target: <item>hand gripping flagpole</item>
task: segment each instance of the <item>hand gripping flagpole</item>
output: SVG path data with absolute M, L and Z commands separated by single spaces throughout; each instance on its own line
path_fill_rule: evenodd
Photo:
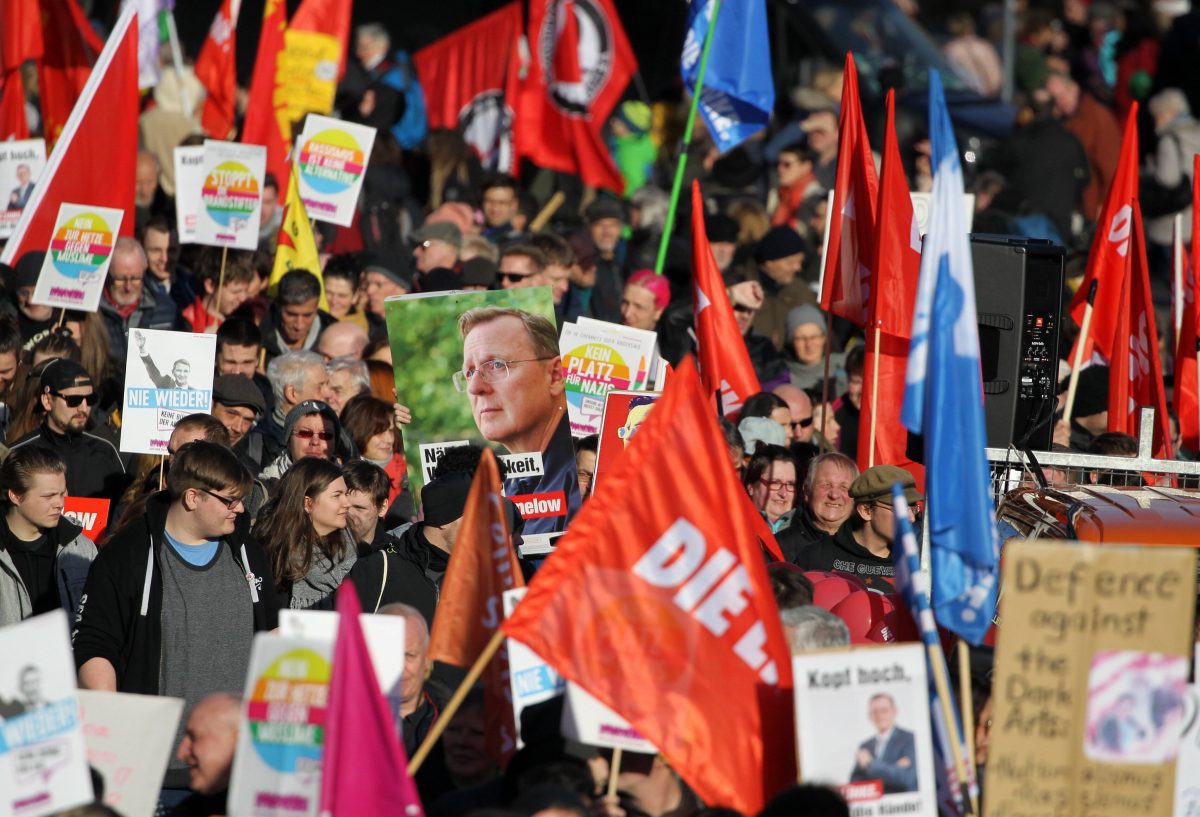
M 1093 279 L 1089 289 L 1079 337 L 1077 341 L 1076 352 L 1071 371 L 1063 418 L 1069 431 L 1072 418 L 1078 381 L 1083 360 L 1083 355 L 1089 336 L 1094 304 L 1098 286 L 1098 279 Z
M 655 272 L 658 276 L 663 274 L 668 246 L 676 216 L 677 207 L 683 183 L 689 149 L 701 94 L 717 19 L 720 10 L 721 0 L 711 0 L 712 4 L 709 22 L 702 49 L 691 103 L 682 141 L 682 149 L 678 158 L 671 194 L 668 212 L 655 265 Z

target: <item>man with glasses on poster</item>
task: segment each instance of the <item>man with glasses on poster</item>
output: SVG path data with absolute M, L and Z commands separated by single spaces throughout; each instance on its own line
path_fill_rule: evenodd
M 88 431 L 90 412 L 97 399 L 91 376 L 79 363 L 59 357 L 48 362 L 40 374 L 37 409 L 44 414 L 37 428 L 16 441 L 9 447 L 13 450 L 32 444 L 41 445 L 55 452 L 65 462 L 68 495 L 75 497 L 118 499 L 127 485 L 126 472 L 118 451 L 111 441 Z
M 486 441 L 502 444 L 508 453 L 533 455 L 510 464 L 504 492 L 518 506 L 525 521 L 524 535 L 561 532 L 580 505 L 577 473 L 566 410 L 565 386 L 555 325 L 547 318 L 517 309 L 486 307 L 471 309 L 459 317 L 459 329 L 464 342 L 462 369 L 452 375 L 455 388 L 468 396 L 477 428 Z

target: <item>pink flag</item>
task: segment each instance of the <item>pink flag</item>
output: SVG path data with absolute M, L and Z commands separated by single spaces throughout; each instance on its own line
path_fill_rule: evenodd
M 399 741 L 397 730 L 372 666 L 359 618 L 361 607 L 356 593 L 348 582 L 338 590 L 337 605 L 340 621 L 335 647 L 324 738 L 324 753 L 319 813 L 324 817 L 360 817 L 365 814 L 383 817 L 425 817 Z

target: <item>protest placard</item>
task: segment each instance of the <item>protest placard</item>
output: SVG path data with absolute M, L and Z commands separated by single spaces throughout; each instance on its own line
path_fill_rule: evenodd
M 792 656 L 798 757 L 802 782 L 831 785 L 843 795 L 856 817 L 900 814 L 936 817 L 937 807 L 925 650 L 919 643 L 820 651 Z
M 563 694 L 567 683 L 558 673 L 526 645 L 509 637 L 506 644 L 509 667 L 509 680 L 514 717 L 513 721 L 517 728 L 517 748 L 524 745 L 520 737 L 521 714 L 524 709 L 532 705 L 546 701 Z M 503 592 L 504 616 L 508 618 L 528 588 L 521 587 Z
M 63 514 L 69 519 L 83 528 L 83 534 L 94 542 L 97 538 L 106 528 L 110 509 L 110 500 L 101 498 L 73 497 L 68 495 L 65 500 Z
M 1193 638 L 1196 555 L 1192 548 L 1163 548 L 1013 540 L 1005 548 L 1002 571 L 1001 616 L 996 652 L 992 718 L 984 811 L 987 817 L 1070 817 L 1087 814 L 1091 817 L 1165 817 L 1171 813 L 1175 788 L 1174 765 L 1185 717 L 1185 696 Z
M 83 690 L 78 692 L 88 762 L 100 775 L 104 782 L 103 802 L 127 817 L 153 817 L 168 761 L 177 748 L 172 742 L 183 711 L 184 700 L 176 698 Z
M 598 433 L 604 406 L 604 395 L 613 389 L 640 391 L 649 387 L 654 368 L 656 345 L 654 333 L 597 321 L 576 324 L 568 323 L 563 326 L 559 342 L 565 379 L 571 433 L 577 437 Z
M 0 194 L 4 194 L 4 207 L 0 209 L 0 240 L 11 236 L 34 189 L 46 162 L 46 151 L 45 140 L 35 139 L 0 142 Z
M 177 229 L 180 244 L 197 243 L 197 226 L 201 204 L 201 192 L 205 179 L 203 146 L 174 147 L 174 174 L 176 193 L 176 205 Z
M 1182 737 L 1176 764 L 1176 780 L 1173 813 L 1176 817 L 1197 817 L 1200 813 L 1200 685 L 1190 684 L 1187 690 L 1187 715 L 1185 719 L 1186 727 Z
M 404 671 L 404 649 L 399 648 L 406 643 L 405 617 L 393 615 L 360 614 L 360 620 L 369 654 L 382 692 L 389 700 L 389 704 L 395 704 L 393 715 L 398 711 L 401 678 Z M 339 613 L 332 611 L 282 609 L 279 615 L 279 635 L 327 641 L 332 645 L 336 642 Z
M 228 806 L 231 817 L 284 813 L 298 817 L 315 817 L 318 812 L 324 742 L 324 728 L 332 666 L 332 641 L 260 633 L 255 636 L 244 695 L 236 752 L 230 780 Z
M 568 681 L 565 690 L 561 729 L 563 736 L 589 745 L 654 755 L 659 751 L 624 719 L 581 687 Z
M 252 250 L 258 249 L 262 191 L 265 174 L 266 149 L 258 145 L 239 144 L 215 140 L 206 140 L 204 146 L 203 171 L 197 219 L 196 242 L 213 246 Z
M 313 114 L 308 116 L 298 144 L 298 176 L 301 197 L 309 217 L 343 226 L 351 226 L 376 134 L 375 128 Z
M 125 373 L 120 450 L 127 453 L 166 454 L 170 436 L 177 422 L 190 414 L 211 412 L 216 336 L 160 330 L 130 329 Z
M 79 713 L 75 669 L 70 650 L 68 621 L 65 611 L 57 610 L 0 629 L 0 750 L 0 817 L 40 817 L 93 801 L 94 795 L 86 758 L 83 731 Z
M 525 537 L 560 533 L 579 506 L 578 480 L 569 425 L 551 293 L 547 286 L 502 291 L 437 293 L 389 298 L 385 305 L 397 393 L 423 408 L 404 433 L 408 462 L 422 464 L 408 473 L 423 485 L 430 468 L 446 448 L 465 441 L 495 448 L 506 470 L 504 493 L 518 506 L 525 521 Z M 465 338 L 459 326 L 463 320 L 470 326 Z M 464 369 L 478 378 L 467 384 Z
M 44 259 L 31 302 L 40 305 L 93 312 L 97 309 L 124 213 L 118 209 L 65 203 L 60 206 L 53 231 L 53 237 Z
M 299 121 L 308 113 L 328 114 L 332 111 L 344 43 L 324 32 L 289 28 L 285 32 L 285 49 L 278 61 L 276 82 L 278 87 L 288 89 L 283 98 L 287 106 L 286 117 L 289 122 Z
M 661 392 L 642 392 L 615 390 L 606 395 L 599 440 L 592 491 L 596 489 L 603 474 L 610 473 L 620 459 L 637 429 L 646 418 L 661 395 Z

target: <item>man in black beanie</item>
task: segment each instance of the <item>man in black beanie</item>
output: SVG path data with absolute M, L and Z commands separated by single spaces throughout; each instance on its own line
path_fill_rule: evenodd
M 805 239 L 789 226 L 777 226 L 768 231 L 759 242 L 755 251 L 756 268 L 751 275 L 751 280 L 758 280 L 763 288 L 764 302 L 753 322 L 754 330 L 770 339 L 777 350 L 782 350 L 785 342 L 787 315 L 793 308 L 806 304 L 816 304 L 816 299 L 807 282 L 799 276 L 808 248 Z
M 417 608 L 431 625 L 451 551 L 457 538 L 472 481 L 471 474 L 453 473 L 431 479 L 421 492 L 423 521 L 395 529 L 391 532 L 394 543 L 357 561 L 348 576 L 358 593 L 364 612 L 376 612 L 381 606 L 394 602 L 402 602 Z
M 1092 441 L 1098 436 L 1108 431 L 1108 403 L 1109 367 L 1101 365 L 1092 365 L 1080 371 L 1072 413 L 1070 435 L 1070 448 L 1076 451 L 1088 452 Z M 1064 396 L 1067 381 L 1063 381 Z

